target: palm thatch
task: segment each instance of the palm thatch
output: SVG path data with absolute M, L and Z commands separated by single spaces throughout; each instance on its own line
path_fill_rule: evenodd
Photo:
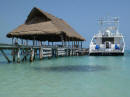
M 56 17 L 46 12 L 42 11 L 39 9 L 35 7 L 34 7 L 28 16 L 27 19 L 24 24 L 21 25 L 6 35 L 10 38 L 15 37 L 23 39 L 33 40 L 36 39 L 34 40 L 45 41 L 60 41 L 64 39 L 66 41 L 75 41 L 73 40 L 80 41 L 84 41 L 85 39 L 81 36 L 72 28 L 63 20 Z

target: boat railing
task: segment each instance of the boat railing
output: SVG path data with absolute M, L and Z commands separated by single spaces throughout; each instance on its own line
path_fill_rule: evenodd
M 103 33 L 100 34 L 99 32 L 98 34 L 94 34 L 94 37 L 123 37 L 122 33 L 110 33 L 110 35 L 107 35 Z

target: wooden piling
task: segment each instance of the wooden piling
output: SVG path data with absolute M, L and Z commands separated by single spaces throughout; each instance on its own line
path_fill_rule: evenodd
M 16 50 L 14 49 L 12 50 L 13 62 L 15 62 L 15 56 Z
M 43 59 L 43 49 L 44 48 L 40 47 L 39 52 L 39 56 L 40 60 Z
M 81 50 L 82 48 L 82 40 L 81 42 Z
M 32 47 L 31 49 L 30 60 L 30 62 L 33 62 L 34 60 L 34 51 Z
M 26 61 L 27 59 L 28 53 L 28 49 L 22 49 L 23 54 L 23 58 L 22 61 Z
M 18 49 L 17 54 L 17 63 L 20 63 L 20 49 Z

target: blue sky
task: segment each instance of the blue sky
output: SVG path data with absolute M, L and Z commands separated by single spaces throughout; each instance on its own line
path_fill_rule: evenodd
M 130 49 L 130 28 L 129 30 L 130 22 L 130 0 L 0 0 L 0 42 L 9 43 L 10 43 L 11 39 L 7 39 L 6 36 L 7 33 L 11 31 L 19 25 L 23 23 L 25 23 L 24 22 L 32 8 L 35 6 L 56 16 L 63 19 L 69 24 L 79 33 L 84 37 L 85 37 L 87 41 L 84 44 L 84 46 L 88 46 L 91 39 L 94 33 L 97 33 L 99 27 L 97 21 L 96 21 L 99 17 L 112 16 L 116 16 L 120 17 L 120 32 L 125 36 L 126 46 L 127 49 Z

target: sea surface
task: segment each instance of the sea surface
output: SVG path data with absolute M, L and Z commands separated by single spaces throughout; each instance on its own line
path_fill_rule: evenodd
M 125 56 L 83 56 L 63 57 L 55 58 L 42 60 L 42 61 L 38 60 L 32 63 L 28 62 L 26 62 L 19 64 L 12 64 L 14 63 L 8 64 L 6 61 L 3 56 L 0 55 L 0 97 L 130 97 L 130 51 L 126 51 Z

